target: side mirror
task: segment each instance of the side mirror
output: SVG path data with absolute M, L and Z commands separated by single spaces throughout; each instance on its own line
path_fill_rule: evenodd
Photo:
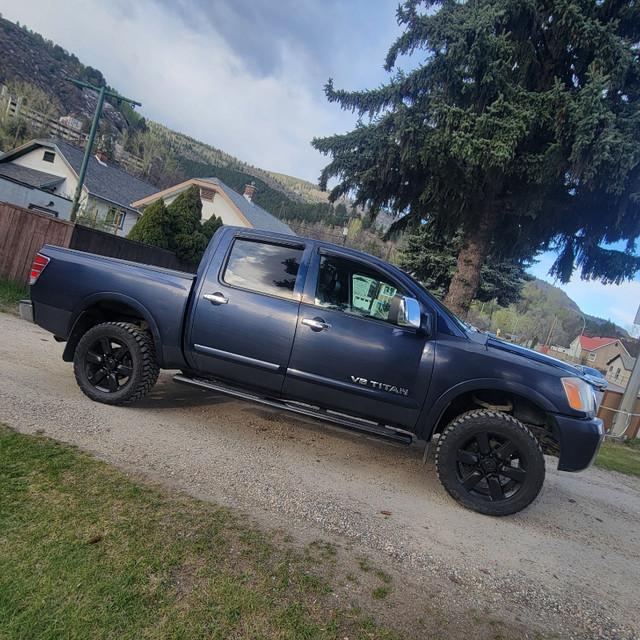
M 417 300 L 413 298 L 401 296 L 398 296 L 398 303 L 396 321 L 399 326 L 410 327 L 410 328 L 419 329 L 421 328 L 421 313 L 420 306 Z

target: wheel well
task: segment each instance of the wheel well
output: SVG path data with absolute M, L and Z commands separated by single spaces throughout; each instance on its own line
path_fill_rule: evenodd
M 149 325 L 140 312 L 129 305 L 118 301 L 109 300 L 96 303 L 85 309 L 77 319 L 67 340 L 63 354 L 63 360 L 69 362 L 73 361 L 73 356 L 78 343 L 82 336 L 90 329 L 94 326 L 107 322 L 126 322 L 134 324 L 145 330 L 149 330 Z
M 536 437 L 544 453 L 559 456 L 559 442 L 552 417 L 540 406 L 528 398 L 511 392 L 491 389 L 480 389 L 464 393 L 454 399 L 447 407 L 441 415 L 432 431 L 432 436 L 440 433 L 458 416 L 468 411 L 481 407 L 507 413 L 526 425 Z

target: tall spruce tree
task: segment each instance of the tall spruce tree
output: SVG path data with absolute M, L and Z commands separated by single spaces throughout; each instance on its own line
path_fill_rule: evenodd
M 199 189 L 196 185 L 192 185 L 181 193 L 166 207 L 162 197 L 152 203 L 132 228 L 127 238 L 173 251 L 184 262 L 194 266 L 198 264 L 205 250 L 210 237 L 209 233 L 211 226 L 205 231 L 201 223 L 202 205 Z
M 405 214 L 404 224 L 426 219 L 438 235 L 451 238 L 457 232 L 462 234 L 461 250 L 445 302 L 455 311 L 465 313 L 478 288 L 481 268 L 491 250 L 497 259 L 520 258 L 532 250 L 554 249 L 558 255 L 551 272 L 566 283 L 577 268 L 583 278 L 618 283 L 633 276 L 640 267 L 635 242 L 640 233 L 640 4 L 634 0 L 534 0 L 410 1 L 399 6 L 397 17 L 405 31 L 389 49 L 385 69 L 396 72 L 388 83 L 371 91 L 336 91 L 330 79 L 325 88 L 328 100 L 369 119 L 347 134 L 314 139 L 313 146 L 334 158 L 321 173 L 320 182 L 324 189 L 333 177 L 339 181 L 330 194 L 332 201 L 349 192 L 374 212 L 383 207 Z M 407 74 L 397 69 L 396 62 L 401 55 L 424 56 L 423 64 Z M 622 241 L 624 246 L 620 251 L 606 246 Z
M 445 298 L 457 267 L 456 256 L 460 253 L 462 238 L 458 232 L 450 239 L 445 239 L 434 236 L 428 224 L 424 224 L 416 231 L 409 234 L 404 248 L 399 257 L 399 266 L 419 280 L 432 294 L 441 299 Z M 490 249 L 480 274 L 480 282 L 474 298 L 481 302 L 487 302 L 495 299 L 500 306 L 507 306 L 518 301 L 525 283 L 533 278 L 524 271 L 528 264 L 528 260 L 499 260 Z

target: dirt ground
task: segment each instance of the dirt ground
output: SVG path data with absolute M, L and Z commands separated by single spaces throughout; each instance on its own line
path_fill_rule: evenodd
M 0 421 L 23 433 L 42 433 L 94 453 L 99 458 L 176 490 L 237 509 L 262 527 L 285 532 L 303 543 L 321 538 L 338 546 L 345 567 L 363 559 L 393 576 L 392 596 L 376 605 L 376 620 L 405 632 L 406 638 L 640 638 L 640 480 L 592 468 L 578 475 L 555 471 L 556 460 L 547 457 L 547 479 L 541 495 L 531 507 L 514 516 L 496 519 L 469 512 L 452 501 L 438 483 L 432 457 L 423 465 L 424 442 L 406 448 L 173 383 L 165 371 L 151 394 L 131 407 L 110 407 L 91 402 L 77 389 L 71 365 L 61 361 L 62 347 L 48 333 L 10 314 L 0 313 Z M 337 596 L 357 603 L 370 586 L 365 582 L 343 585 Z

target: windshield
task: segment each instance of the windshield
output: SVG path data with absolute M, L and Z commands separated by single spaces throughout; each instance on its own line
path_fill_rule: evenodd
M 584 373 L 591 375 L 595 377 L 602 378 L 603 376 L 600 371 L 596 370 L 596 369 L 585 366 L 582 367 Z

